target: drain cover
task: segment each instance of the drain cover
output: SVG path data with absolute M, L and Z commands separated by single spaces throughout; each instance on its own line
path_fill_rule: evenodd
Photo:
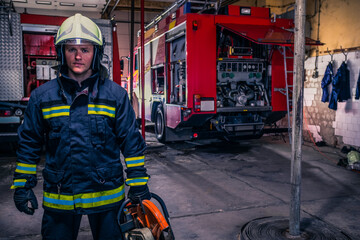
M 294 240 L 352 240 L 349 236 L 322 221 L 316 219 L 306 218 L 302 219 L 300 224 L 301 234 L 302 235 L 295 237 L 289 234 L 289 219 L 281 217 L 266 217 L 253 220 L 244 225 L 241 231 L 240 240 L 258 240 L 262 239 L 271 240 L 285 240 L 289 239 Z

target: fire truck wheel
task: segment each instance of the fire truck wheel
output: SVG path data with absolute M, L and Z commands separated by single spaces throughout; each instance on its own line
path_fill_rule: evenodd
M 159 105 L 156 112 L 155 121 L 155 132 L 156 138 L 157 138 L 159 142 L 166 142 L 166 129 L 164 117 L 164 113 L 162 105 Z

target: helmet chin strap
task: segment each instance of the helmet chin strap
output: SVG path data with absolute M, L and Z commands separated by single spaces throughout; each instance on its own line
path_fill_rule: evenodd
M 99 67 L 99 66 L 97 58 L 99 57 L 98 54 L 98 47 L 94 47 L 94 54 L 92 62 L 92 66 L 90 67 L 94 70 L 100 70 L 98 69 Z

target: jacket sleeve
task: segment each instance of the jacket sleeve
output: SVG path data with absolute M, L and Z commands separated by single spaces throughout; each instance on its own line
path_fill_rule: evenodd
M 138 127 L 136 125 L 136 121 L 135 114 L 129 100 L 127 93 L 125 93 L 120 101 L 119 106 L 116 111 L 116 130 L 117 138 L 120 144 L 120 148 L 125 158 L 125 163 L 127 168 L 125 171 L 127 174 L 127 178 L 125 182 L 128 186 L 139 186 L 146 185 L 149 178 L 149 176 L 146 172 L 146 169 L 144 165 L 144 160 L 145 158 L 144 153 L 146 146 L 145 142 L 139 131 Z
M 24 120 L 18 129 L 19 143 L 19 147 L 17 153 L 18 157 L 17 159 L 13 185 L 12 184 L 11 189 L 19 188 L 20 187 L 31 188 L 35 186 L 37 182 L 36 177 L 36 168 L 37 164 L 40 160 L 41 150 L 43 145 L 44 139 L 44 129 L 42 117 L 42 113 L 40 107 L 36 102 L 36 92 L 33 92 L 28 103 L 27 107 L 25 111 Z

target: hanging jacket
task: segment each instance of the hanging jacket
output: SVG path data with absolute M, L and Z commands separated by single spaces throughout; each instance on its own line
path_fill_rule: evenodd
M 346 62 L 343 62 L 341 66 L 342 66 L 343 76 L 342 80 L 340 82 L 340 87 L 339 102 L 342 102 L 347 100 L 351 98 L 350 81 L 350 72 L 347 66 Z
M 360 71 L 359 74 L 356 87 L 356 92 L 355 99 L 357 99 L 357 101 L 360 97 Z
M 62 212 L 71 212 L 79 214 L 89 214 L 104 211 L 118 206 L 124 198 L 124 182 L 123 169 L 120 159 L 120 150 L 125 158 L 127 177 L 126 181 L 129 186 L 146 185 L 149 177 L 144 166 L 144 157 L 145 143 L 136 126 L 134 113 L 125 90 L 117 84 L 107 79 L 103 79 L 96 73 L 88 79 L 82 82 L 81 88 L 77 83 L 64 74 L 57 80 L 50 81 L 34 90 L 31 95 L 23 123 L 19 128 L 19 144 L 17 165 L 14 176 L 14 184 L 12 188 L 23 187 L 30 188 L 36 186 L 36 167 L 39 162 L 42 145 L 46 143 L 46 160 L 45 167 L 42 173 L 44 181 L 43 207 L 48 210 Z
M 330 95 L 329 94 L 328 87 L 332 81 L 333 75 L 333 66 L 331 62 L 330 61 L 326 68 L 324 76 L 321 82 L 321 87 L 323 91 L 322 97 L 321 101 L 324 102 L 328 102 L 329 100 Z
M 337 110 L 337 101 L 341 102 L 346 100 L 350 98 L 351 97 L 350 92 L 350 75 L 346 62 L 343 62 L 337 72 L 333 79 L 332 84 L 333 87 L 332 90 L 329 102 L 329 108 L 335 110 Z

